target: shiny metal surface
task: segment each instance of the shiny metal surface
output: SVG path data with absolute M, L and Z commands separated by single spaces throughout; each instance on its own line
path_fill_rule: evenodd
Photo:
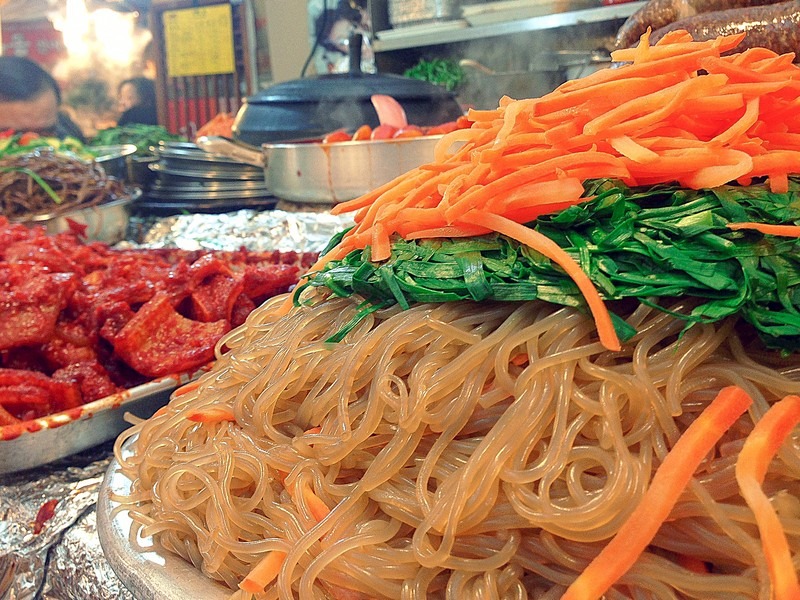
M 107 560 L 118 577 L 138 600 L 162 600 L 167 598 L 171 600 L 227 600 L 233 592 L 229 588 L 204 576 L 200 571 L 177 555 L 155 548 L 151 538 L 139 538 L 137 542 L 143 550 L 135 547 L 129 538 L 132 522 L 127 510 L 114 511 L 119 505 L 112 500 L 112 494 L 123 495 L 130 491 L 130 482 L 119 470 L 119 464 L 112 459 L 99 492 L 97 507 L 97 529 L 102 549 Z
M 0 474 L 16 472 L 46 464 L 113 439 L 130 425 L 122 419 L 126 412 L 146 419 L 167 402 L 172 390 L 191 379 L 190 374 L 184 374 L 167 376 L 67 411 L 14 425 L 0 426 Z
M 437 45 L 504 36 L 516 33 L 560 28 L 583 24 L 603 22 L 626 18 L 645 5 L 646 1 L 640 0 L 635 2 L 596 7 L 547 15 L 543 15 L 526 18 L 519 18 L 512 13 L 508 15 L 508 19 L 500 22 L 476 26 L 452 27 L 445 27 L 417 32 L 410 28 L 408 35 L 391 35 L 385 39 L 381 38 L 382 31 L 375 32 L 377 38 L 373 43 L 374 52 L 380 52 Z
M 85 229 L 82 233 L 89 240 L 101 241 L 112 244 L 124 239 L 132 205 L 141 195 L 141 191 L 137 187 L 127 196 L 116 200 L 82 208 L 76 208 L 71 210 L 38 215 L 19 222 L 29 225 L 37 225 L 44 226 L 48 234 L 52 235 L 63 232 Z
M 266 186 L 273 195 L 283 200 L 313 204 L 332 204 L 352 199 L 370 191 L 406 172 L 423 164 L 433 161 L 435 148 L 442 136 L 425 136 L 421 137 L 370 141 L 350 141 L 324 144 L 318 142 L 263 144 L 262 149 Z M 256 158 L 253 152 L 226 139 L 210 137 L 199 143 L 207 149 L 219 153 L 229 153 L 234 156 L 241 156 L 248 151 L 253 162 Z

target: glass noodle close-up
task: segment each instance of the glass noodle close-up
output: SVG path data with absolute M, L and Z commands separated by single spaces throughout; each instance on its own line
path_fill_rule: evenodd
M 800 597 L 796 572 L 800 553 L 800 448 L 795 427 L 800 420 L 800 228 L 800 69 L 790 56 L 759 48 L 737 51 L 742 34 L 695 42 L 686 32 L 675 30 L 651 45 L 646 32 L 638 46 L 611 55 L 620 65 L 563 84 L 539 99 L 502 99 L 495 110 L 469 110 L 470 127 L 445 134 L 432 161 L 355 200 L 338 204 L 333 213 L 353 213 L 355 226 L 336 237 L 293 292 L 267 300 L 218 343 L 213 369 L 174 392 L 168 405 L 122 434 L 115 449 L 120 472 L 131 481 L 130 494 L 113 498 L 135 521 L 131 535 L 152 536 L 158 548 L 181 555 L 207 577 L 225 583 L 235 599 L 499 598 L 576 599 L 787 599 Z

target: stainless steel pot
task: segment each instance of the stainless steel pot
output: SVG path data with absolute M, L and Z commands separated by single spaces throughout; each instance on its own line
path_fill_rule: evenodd
M 309 142 L 262 144 L 261 153 L 225 138 L 209 137 L 198 139 L 196 144 L 207 151 L 263 166 L 267 190 L 279 199 L 305 203 L 333 204 L 355 198 L 370 191 L 412 169 L 433 160 L 435 147 L 442 136 L 425 136 L 421 137 L 370 141 L 352 141 L 332 143 Z

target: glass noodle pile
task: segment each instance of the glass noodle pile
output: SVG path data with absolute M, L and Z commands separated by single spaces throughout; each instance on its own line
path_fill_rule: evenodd
M 435 161 L 338 210 L 355 210 L 356 226 L 334 242 L 296 294 L 270 299 L 220 342 L 213 370 L 174 393 L 169 405 L 118 438 L 116 453 L 123 473 L 132 480 L 131 495 L 115 499 L 134 517 L 135 529 L 229 586 L 236 599 L 619 598 L 797 598 L 800 543 L 800 449 L 794 426 L 800 419 L 800 362 L 792 351 L 769 349 L 755 323 L 731 314 L 688 319 L 702 302 L 689 293 L 620 295 L 612 273 L 601 277 L 585 266 L 608 250 L 597 239 L 570 253 L 534 226 L 536 218 L 589 204 L 587 181 L 608 178 L 630 187 L 677 184 L 691 190 L 731 183 L 768 200 L 787 199 L 787 210 L 741 212 L 725 195 L 719 212 L 681 217 L 679 225 L 658 225 L 672 236 L 691 231 L 723 248 L 746 247 L 789 263 L 797 251 L 794 203 L 800 151 L 799 68 L 764 49 L 726 55 L 742 38 L 737 36 L 696 43 L 679 31 L 651 47 L 645 35 L 637 48 L 614 56 L 632 64 L 568 83 L 539 100 L 503 100 L 496 111 L 472 111 L 473 127 L 447 136 Z M 536 299 L 501 299 L 500 289 L 520 295 L 523 284 L 487 282 L 484 297 L 438 302 L 378 270 L 393 301 L 376 301 L 354 272 L 400 261 L 402 243 L 500 235 L 525 249 L 528 291 L 539 273 L 557 271 L 567 295 L 541 283 Z M 767 338 L 778 341 L 796 325 L 795 278 L 773 272 L 782 326 L 769 329 Z M 464 282 L 478 278 L 468 257 L 456 257 Z M 769 291 L 769 274 L 759 272 L 755 295 Z

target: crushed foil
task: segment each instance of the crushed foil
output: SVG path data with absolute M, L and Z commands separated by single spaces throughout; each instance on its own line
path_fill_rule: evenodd
M 335 216 L 325 212 L 292 212 L 280 210 L 262 211 L 240 210 L 222 214 L 186 214 L 162 218 L 148 227 L 146 222 L 139 225 L 140 234 L 131 237 L 140 247 L 151 248 L 175 247 L 187 250 L 235 250 L 243 247 L 253 251 L 266 251 L 271 250 L 317 252 L 323 250 L 332 236 L 353 224 L 351 216 Z
M 111 456 L 111 444 L 105 445 L 33 470 L 0 477 L 0 598 L 4 600 L 65 600 L 80 599 L 109 600 L 114 599 L 133 600 L 133 596 L 126 590 L 102 555 L 96 530 L 94 512 L 99 487 Z M 46 521 L 38 535 L 34 530 L 35 519 L 41 506 L 49 500 L 57 500 L 53 517 Z
M 99 486 L 112 455 L 112 445 L 108 443 L 51 464 L 24 472 L 0 476 L 0 600 L 134 600 L 133 596 L 119 580 L 103 556 L 96 529 L 95 508 Z M 236 250 L 243 247 L 255 251 L 271 250 L 316 252 L 323 250 L 332 235 L 352 225 L 352 218 L 333 216 L 326 212 L 258 211 L 243 210 L 225 214 L 189 214 L 170 217 L 133 220 L 127 241 L 120 244 L 149 248 L 177 247 L 187 250 L 207 249 Z M 34 533 L 34 524 L 39 508 L 49 500 L 57 500 L 54 513 L 38 534 Z

